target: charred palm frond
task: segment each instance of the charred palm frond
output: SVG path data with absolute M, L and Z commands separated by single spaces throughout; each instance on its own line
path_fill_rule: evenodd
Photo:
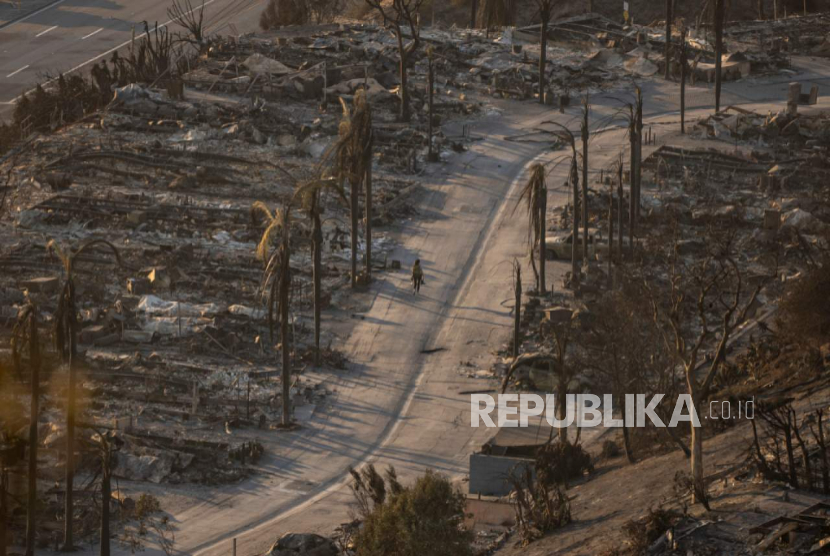
M 257 201 L 252 204 L 251 211 L 252 217 L 255 217 L 258 213 L 263 215 L 266 219 L 267 225 L 256 248 L 256 258 L 261 261 L 266 262 L 269 260 L 269 246 L 273 237 L 285 224 L 285 218 L 287 211 L 276 210 L 272 213 L 262 201 Z
M 522 202 L 526 203 L 528 219 L 528 241 L 531 265 L 539 287 L 540 292 L 544 289 L 541 276 L 543 272 L 544 258 L 542 255 L 540 262 L 540 267 L 538 271 L 535 262 L 535 252 L 544 241 L 544 234 L 547 190 L 545 180 L 545 167 L 539 163 L 532 165 L 530 178 L 520 194 L 516 209 Z
M 260 286 L 260 291 L 268 310 L 268 322 L 270 334 L 273 340 L 275 324 L 275 314 L 280 313 L 283 307 L 287 308 L 290 286 L 290 206 L 283 209 L 277 209 L 272 213 L 264 203 L 257 201 L 252 206 L 252 211 L 259 211 L 265 214 L 269 221 L 256 250 L 257 258 L 265 262 L 265 266 Z M 268 251 L 270 242 L 277 233 L 280 238 L 276 248 L 269 255 Z

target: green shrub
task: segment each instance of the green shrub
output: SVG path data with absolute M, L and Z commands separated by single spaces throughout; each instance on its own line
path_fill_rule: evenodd
M 428 470 L 414 485 L 402 488 L 398 493 L 387 493 L 383 502 L 376 505 L 366 517 L 362 529 L 355 538 L 355 548 L 357 556 L 385 556 L 391 554 L 398 556 L 466 556 L 471 554 L 472 534 L 463 528 L 465 497 L 448 479 Z

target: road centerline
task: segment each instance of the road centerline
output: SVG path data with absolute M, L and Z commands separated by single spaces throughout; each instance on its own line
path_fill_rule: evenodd
M 87 39 L 88 38 L 102 31 L 103 29 L 104 28 L 100 28 L 88 34 L 81 38 L 81 40 Z
M 53 30 L 59 26 L 57 25 L 55 25 L 35 35 L 35 37 L 39 37 Z
M 13 76 L 23 71 L 29 67 L 30 65 L 26 64 L 28 65 L 26 65 L 11 73 L 6 76 L 8 78 Z

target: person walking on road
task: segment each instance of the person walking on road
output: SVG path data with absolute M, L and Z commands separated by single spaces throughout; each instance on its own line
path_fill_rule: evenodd
M 420 286 L 424 283 L 424 274 L 422 269 L 420 265 L 420 261 L 419 259 L 415 261 L 412 270 L 412 277 L 411 277 L 413 284 L 413 294 L 418 294 L 420 290 Z

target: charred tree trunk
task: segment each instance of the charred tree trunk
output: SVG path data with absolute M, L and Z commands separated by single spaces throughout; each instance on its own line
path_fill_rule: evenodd
M 823 410 L 816 410 L 816 421 L 817 429 L 812 429 L 811 431 L 818 447 L 822 465 L 822 488 L 825 495 L 830 494 L 830 462 L 828 459 L 827 445 L 823 427 Z
M 573 218 L 573 228 L 571 246 L 572 244 L 572 284 L 575 288 L 579 283 L 578 249 L 579 237 L 579 174 L 576 157 L 574 152 L 571 171 L 571 177 L 573 185 L 574 211 Z
M 291 376 L 290 359 L 290 344 L 289 305 L 290 287 L 291 281 L 290 264 L 286 262 L 284 269 L 280 276 L 280 313 L 282 364 L 282 425 L 287 427 L 290 423 L 290 380 Z M 288 259 L 290 246 L 286 245 L 284 256 Z
M 372 253 L 372 163 L 373 139 L 370 139 L 365 155 L 366 159 L 365 186 L 365 228 L 366 253 L 365 270 L 367 280 L 371 279 Z
M 629 133 L 630 143 L 629 198 L 629 224 L 628 228 L 630 257 L 633 259 L 634 247 L 634 231 L 636 219 L 636 214 L 635 210 L 636 202 L 636 168 L 637 148 L 636 117 L 632 108 Z
M 633 447 L 631 446 L 630 435 L 628 427 L 624 426 L 622 428 L 624 445 L 624 449 L 628 462 L 632 464 L 636 463 L 633 451 Z
M 641 90 L 638 86 L 637 91 L 637 135 L 636 144 L 637 148 L 636 155 L 636 174 L 635 217 L 635 223 L 639 223 L 640 212 L 640 208 L 642 173 L 643 127 L 643 99 Z
M 321 261 L 323 236 L 319 208 L 319 194 L 314 192 L 311 202 L 311 211 L 313 223 L 312 240 L 313 277 L 314 327 L 315 359 L 315 366 L 319 367 L 321 364 L 321 351 L 320 347 L 321 325 L 321 306 L 322 302 L 321 287 L 322 274 Z
M 547 200 L 547 188 L 543 187 L 540 193 L 539 238 L 539 294 L 543 296 L 546 292 L 546 262 L 547 258 L 546 245 L 546 222 Z
M 112 465 L 111 456 L 108 447 L 103 449 L 102 466 L 101 493 L 102 502 L 101 517 L 100 542 L 100 556 L 110 556 L 110 514 L 111 492 L 111 469 Z
M 687 67 L 688 63 L 686 41 L 686 28 L 684 27 L 681 34 L 680 53 L 680 78 L 681 82 L 680 95 L 681 134 L 685 134 L 685 95 L 686 89 Z
M 8 475 L 5 468 L 5 459 L 0 455 L 0 556 L 6 556 L 7 552 L 7 529 L 9 520 L 8 516 L 7 499 L 6 494 L 8 487 Z
M 618 260 L 621 264 L 624 258 L 623 243 L 624 202 L 623 195 L 623 172 L 622 155 L 618 169 L 618 245 L 617 254 Z
M 408 77 L 407 66 L 408 54 L 404 45 L 404 40 L 400 26 L 398 26 L 396 32 L 400 57 L 400 63 L 399 68 L 401 100 L 400 115 L 401 122 L 410 122 L 409 102 L 408 87 L 407 89 Z
M 544 105 L 545 99 L 544 100 L 546 85 L 546 57 L 547 35 L 549 17 L 546 17 L 545 10 L 543 9 L 542 19 L 540 29 L 540 49 L 539 72 L 539 103 Z
M 582 142 L 582 214 L 583 240 L 583 265 L 587 265 L 589 260 L 588 249 L 588 174 L 589 154 L 588 150 L 589 136 L 589 98 L 586 92 L 583 108 L 583 118 L 581 134 Z
M 613 270 L 614 248 L 614 197 L 613 184 L 611 183 L 609 187 L 609 200 L 608 217 L 609 227 L 608 250 L 608 270 L 609 284 L 613 279 Z
M 723 45 L 724 5 L 724 0 L 715 0 L 715 84 L 715 104 L 716 112 L 720 111 L 720 106 L 722 82 L 722 67 Z
M 514 267 L 515 268 L 514 279 L 515 309 L 514 314 L 513 349 L 513 358 L 516 359 L 519 355 L 519 350 L 521 338 L 521 313 L 522 293 L 521 272 L 521 268 L 517 261 Z
M 470 26 L 469 24 L 470 29 L 475 29 L 477 20 L 478 0 L 472 0 L 471 5 L 471 13 Z
M 666 64 L 665 69 L 665 79 L 669 80 L 671 76 L 671 47 L 672 25 L 673 16 L 672 9 L 672 0 L 666 0 L 666 33 L 665 56 L 665 60 Z
M 77 344 L 77 331 L 74 284 L 69 283 L 68 292 L 70 299 L 68 304 L 69 310 L 69 333 L 70 337 L 67 415 L 65 478 L 65 515 L 63 551 L 74 551 L 74 444 L 76 413 L 76 379 L 78 371 Z
M 36 529 L 35 514 L 37 495 L 37 469 L 39 398 L 40 388 L 39 383 L 40 361 L 36 312 L 34 309 L 30 317 L 29 343 L 31 375 L 30 379 L 31 387 L 30 418 L 29 443 L 27 516 L 26 539 L 26 556 L 34 556 L 35 552 Z
M 758 0 L 757 5 L 758 12 L 758 16 L 759 20 L 765 20 L 765 13 L 764 0 Z
M 709 508 L 703 471 L 703 433 L 702 428 L 693 426 L 691 427 L 691 467 L 693 487 L 693 503 L 701 503 L 708 511 Z M 698 408 L 699 404 L 694 400 L 695 408 Z
M 789 473 L 789 482 L 792 487 L 798 489 L 799 485 L 795 460 L 792 429 L 794 426 L 790 414 L 787 412 L 786 421 L 786 425 L 783 430 L 785 439 L 785 443 L 787 455 L 787 461 Z
M 351 249 L 351 287 L 355 288 L 357 284 L 357 269 L 358 237 L 359 217 L 360 213 L 359 208 L 359 192 L 360 184 L 358 179 L 354 178 L 349 180 L 350 186 L 350 209 L 351 231 L 350 243 Z

